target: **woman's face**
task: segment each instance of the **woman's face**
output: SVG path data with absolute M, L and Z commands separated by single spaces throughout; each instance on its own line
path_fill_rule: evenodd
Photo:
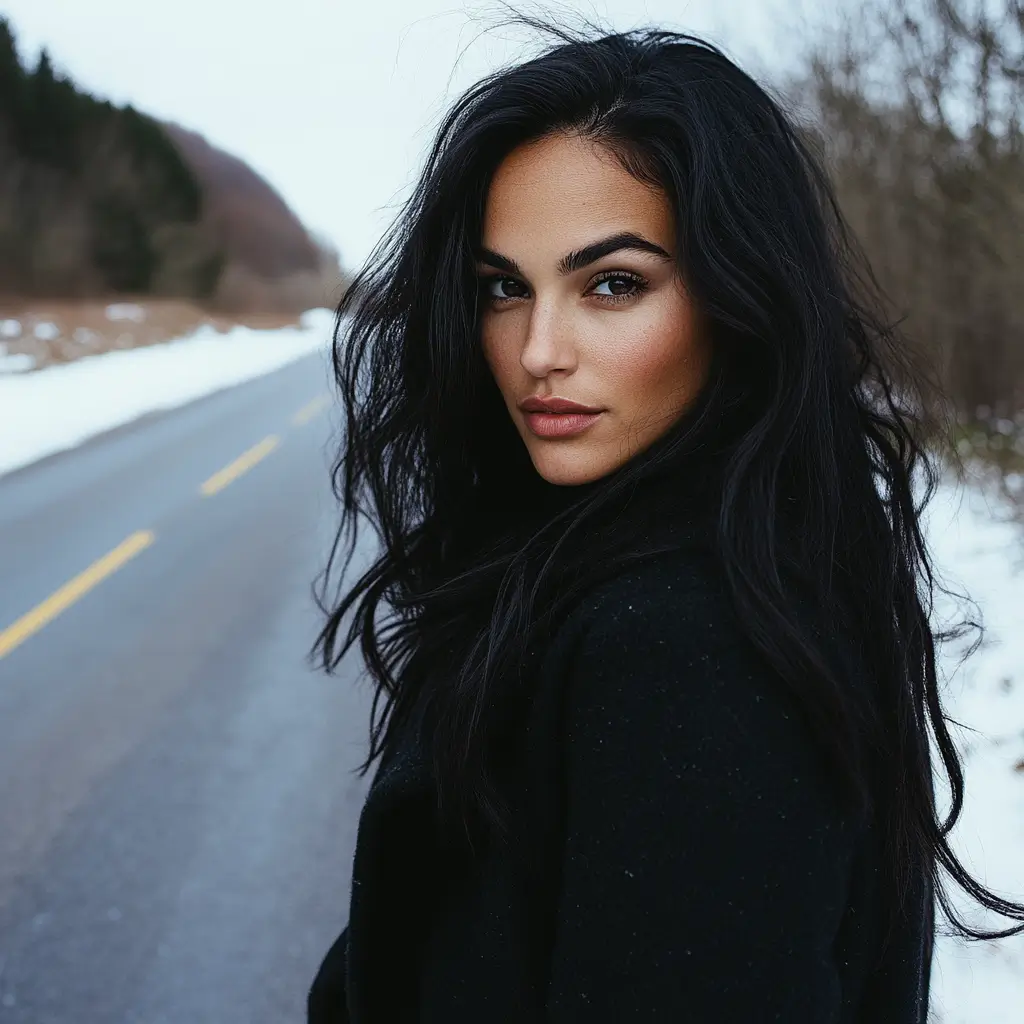
M 663 435 L 697 396 L 707 377 L 709 351 L 695 310 L 676 268 L 673 212 L 666 196 L 630 176 L 608 152 L 574 135 L 558 134 L 524 145 L 512 152 L 497 169 L 487 199 L 477 268 L 481 278 L 481 339 L 486 360 L 537 471 L 549 482 L 562 485 L 584 484 L 608 474 Z M 579 404 L 587 412 L 530 411 L 523 402 L 556 398 Z

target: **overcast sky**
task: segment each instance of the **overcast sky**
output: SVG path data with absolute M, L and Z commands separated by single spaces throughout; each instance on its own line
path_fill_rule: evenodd
M 0 11 L 11 19 L 23 58 L 32 63 L 42 45 L 48 46 L 55 65 L 93 92 L 201 132 L 214 143 L 244 158 L 276 188 L 306 224 L 339 247 L 344 265 L 354 269 L 366 258 L 413 182 L 438 121 L 451 101 L 485 72 L 522 54 L 522 40 L 488 27 L 501 15 L 501 5 L 483 0 L 177 0 L 0 0 Z M 794 4 L 765 0 L 546 0 L 539 10 L 581 12 L 621 29 L 652 23 L 709 34 L 757 75 L 778 64 L 791 46 Z M 771 15 L 785 11 L 783 23 Z

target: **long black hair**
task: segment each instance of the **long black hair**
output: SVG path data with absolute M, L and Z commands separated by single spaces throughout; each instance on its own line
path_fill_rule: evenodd
M 477 814 L 500 835 L 508 820 L 492 754 L 515 719 L 508 714 L 555 598 L 565 607 L 584 584 L 583 564 L 608 564 L 631 547 L 628 531 L 591 529 L 601 513 L 649 476 L 670 471 L 679 452 L 714 451 L 722 469 L 712 535 L 735 605 L 751 639 L 795 690 L 849 795 L 862 810 L 886 792 L 881 824 L 898 893 L 923 871 L 960 935 L 998 938 L 1024 930 L 980 931 L 960 919 L 942 887 L 939 865 L 984 906 L 1024 922 L 1024 907 L 998 896 L 970 877 L 947 840 L 963 806 L 964 778 L 939 697 L 931 609 L 935 579 L 919 518 L 940 476 L 928 446 L 940 424 L 929 380 L 884 312 L 880 292 L 840 213 L 822 160 L 797 120 L 718 48 L 694 36 L 652 29 L 600 34 L 525 20 L 556 37 L 541 55 L 493 74 L 463 94 L 443 120 L 415 191 L 342 300 L 335 324 L 333 363 L 345 410 L 345 434 L 332 478 L 344 515 L 317 597 L 327 617 L 314 649 L 329 672 L 357 640 L 375 687 L 366 772 L 416 708 L 430 708 L 429 741 L 440 803 Z M 475 261 L 488 185 L 499 163 L 517 146 L 555 132 L 572 132 L 602 144 L 634 176 L 663 190 L 675 210 L 678 265 L 712 338 L 713 369 L 696 407 L 650 449 L 610 475 L 554 501 L 527 456 L 482 357 L 477 330 L 479 291 Z M 798 607 L 787 578 L 797 580 L 864 659 L 873 694 L 860 702 Z M 380 556 L 345 589 L 360 515 L 374 527 Z M 940 821 L 934 797 L 929 726 L 951 786 L 952 806 Z

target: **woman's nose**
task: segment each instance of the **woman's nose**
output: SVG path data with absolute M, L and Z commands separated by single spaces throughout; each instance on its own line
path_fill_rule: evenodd
M 544 306 L 538 302 L 532 310 L 520 359 L 522 367 L 532 376 L 541 378 L 555 371 L 572 371 L 576 366 L 576 350 L 571 322 L 563 313 L 553 308 Z

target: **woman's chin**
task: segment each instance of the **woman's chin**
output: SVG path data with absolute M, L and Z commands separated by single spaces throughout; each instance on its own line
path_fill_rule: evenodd
M 530 445 L 530 454 L 533 464 L 539 475 L 550 484 L 560 486 L 577 486 L 593 482 L 611 473 L 619 465 L 593 451 L 588 451 L 585 445 L 574 445 L 562 442 L 557 444 Z

